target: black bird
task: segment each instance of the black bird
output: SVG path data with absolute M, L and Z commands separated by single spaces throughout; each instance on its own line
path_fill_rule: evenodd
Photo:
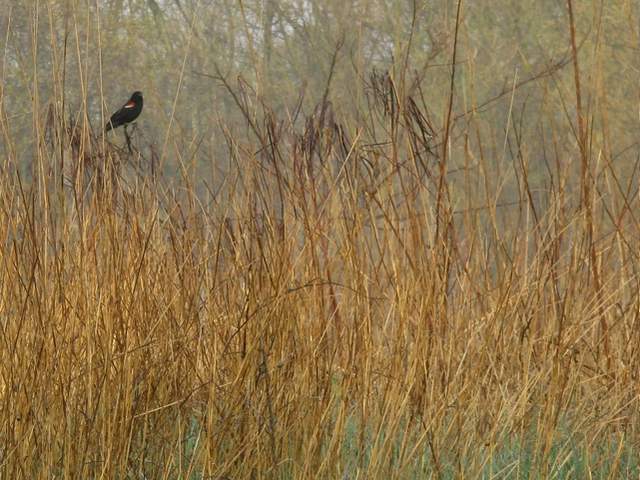
M 112 115 L 106 126 L 106 132 L 116 128 L 124 124 L 126 129 L 126 125 L 134 121 L 141 113 L 143 106 L 143 97 L 141 91 L 135 91 L 132 95 L 128 102 L 121 108 Z

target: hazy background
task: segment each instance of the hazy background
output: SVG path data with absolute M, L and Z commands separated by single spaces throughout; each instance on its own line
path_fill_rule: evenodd
M 435 130 L 442 130 L 447 103 L 456 1 L 217 0 L 201 1 L 178 0 L 48 1 L 0 1 L 2 113 L 12 131 L 2 134 L 0 148 L 16 151 L 22 167 L 29 163 L 30 149 L 10 142 L 34 142 L 32 110 L 45 117 L 57 85 L 64 85 L 64 105 L 54 106 L 72 120 L 86 101 L 92 127 L 99 130 L 108 116 L 135 90 L 144 91 L 145 107 L 139 122 L 145 141 L 164 149 L 163 162 L 166 173 L 178 172 L 178 153 L 194 175 L 209 179 L 219 176 L 227 161 L 220 130 L 222 126 L 251 135 L 234 101 L 218 77 L 222 75 L 233 89 L 241 82 L 257 117 L 261 115 L 260 101 L 284 117 L 302 96 L 303 112 L 309 114 L 323 97 L 336 50 L 335 69 L 328 94 L 335 112 L 347 127 L 358 124 L 367 110 L 364 92 L 371 71 L 390 71 L 397 83 L 405 82 L 413 92 L 419 86 Z M 517 153 L 505 143 L 514 141 L 513 132 L 505 137 L 509 118 L 524 146 L 519 153 L 532 162 L 532 173 L 543 175 L 534 165 L 542 163 L 544 138 L 557 150 L 575 153 L 575 100 L 566 3 L 556 0 L 479 0 L 463 4 L 453 110 L 456 115 L 468 112 L 455 123 L 453 148 L 480 136 L 494 139 L 495 150 L 487 153 L 495 164 L 498 182 L 509 182 L 507 168 Z M 605 129 L 611 134 L 612 144 L 591 145 L 621 165 L 637 155 L 638 124 L 639 28 L 638 1 L 575 2 L 575 13 L 584 105 L 587 112 L 601 106 L 607 115 L 594 116 L 591 127 L 597 140 Z M 561 61 L 567 65 L 551 74 L 511 92 L 511 86 L 543 73 Z M 476 107 L 504 92 L 504 97 L 474 112 Z

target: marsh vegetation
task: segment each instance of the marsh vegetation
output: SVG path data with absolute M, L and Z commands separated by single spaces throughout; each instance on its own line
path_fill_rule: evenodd
M 1 74 L 0 101 L 0 478 L 224 479 L 587 478 L 635 478 L 639 477 L 640 271 L 638 215 L 640 16 L 637 2 L 558 2 L 484 1 L 184 0 L 0 1 Z M 128 147 L 120 129 L 104 134 L 105 121 L 135 89 L 144 92 L 145 103 Z

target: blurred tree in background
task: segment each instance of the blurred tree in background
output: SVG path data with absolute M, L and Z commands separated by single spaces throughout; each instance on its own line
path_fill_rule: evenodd
M 33 108 L 43 117 L 50 106 L 74 122 L 87 121 L 93 129 L 101 129 L 105 119 L 136 89 L 145 92 L 145 109 L 139 123 L 145 139 L 163 149 L 164 171 L 177 173 L 181 158 L 193 173 L 209 178 L 225 164 L 225 150 L 220 139 L 222 126 L 250 131 L 222 79 L 235 89 L 241 81 L 257 119 L 264 104 L 279 114 L 292 110 L 302 95 L 304 112 L 310 113 L 323 96 L 336 58 L 327 98 L 342 118 L 360 121 L 366 106 L 363 89 L 372 70 L 389 71 L 402 91 L 415 92 L 419 86 L 439 131 L 443 124 L 448 92 L 456 1 L 381 0 L 182 0 L 26 1 L 2 0 L 0 21 L 2 93 L 2 113 L 13 131 L 3 136 L 2 149 L 30 150 L 6 144 L 10 138 L 30 143 Z M 520 135 L 526 137 L 555 136 L 560 146 L 571 144 L 573 136 L 568 118 L 573 122 L 573 72 L 567 66 L 570 48 L 566 3 L 549 0 L 526 4 L 517 0 L 479 1 L 463 3 L 454 105 L 454 114 L 469 113 L 459 133 L 480 117 L 475 127 L 495 138 L 494 160 L 499 164 L 501 146 L 508 122 L 524 113 L 528 119 Z M 608 155 L 616 155 L 637 141 L 639 15 L 637 2 L 629 0 L 618 2 L 575 2 L 585 108 L 593 108 L 596 102 L 607 102 L 609 118 L 596 118 L 599 127 L 614 131 L 615 145 L 608 145 Z M 564 60 L 563 67 L 512 92 L 513 86 L 541 74 Z M 90 118 L 75 118 L 85 101 Z M 485 101 L 503 94 L 499 99 L 484 106 Z M 543 153 L 531 152 L 534 159 Z

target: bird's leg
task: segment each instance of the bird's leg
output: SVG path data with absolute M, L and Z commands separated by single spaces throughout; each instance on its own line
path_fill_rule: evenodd
M 127 129 L 128 124 L 125 124 L 124 127 L 124 132 L 127 144 L 128 149 L 130 154 L 134 154 L 133 153 L 131 145 L 131 139 Z

